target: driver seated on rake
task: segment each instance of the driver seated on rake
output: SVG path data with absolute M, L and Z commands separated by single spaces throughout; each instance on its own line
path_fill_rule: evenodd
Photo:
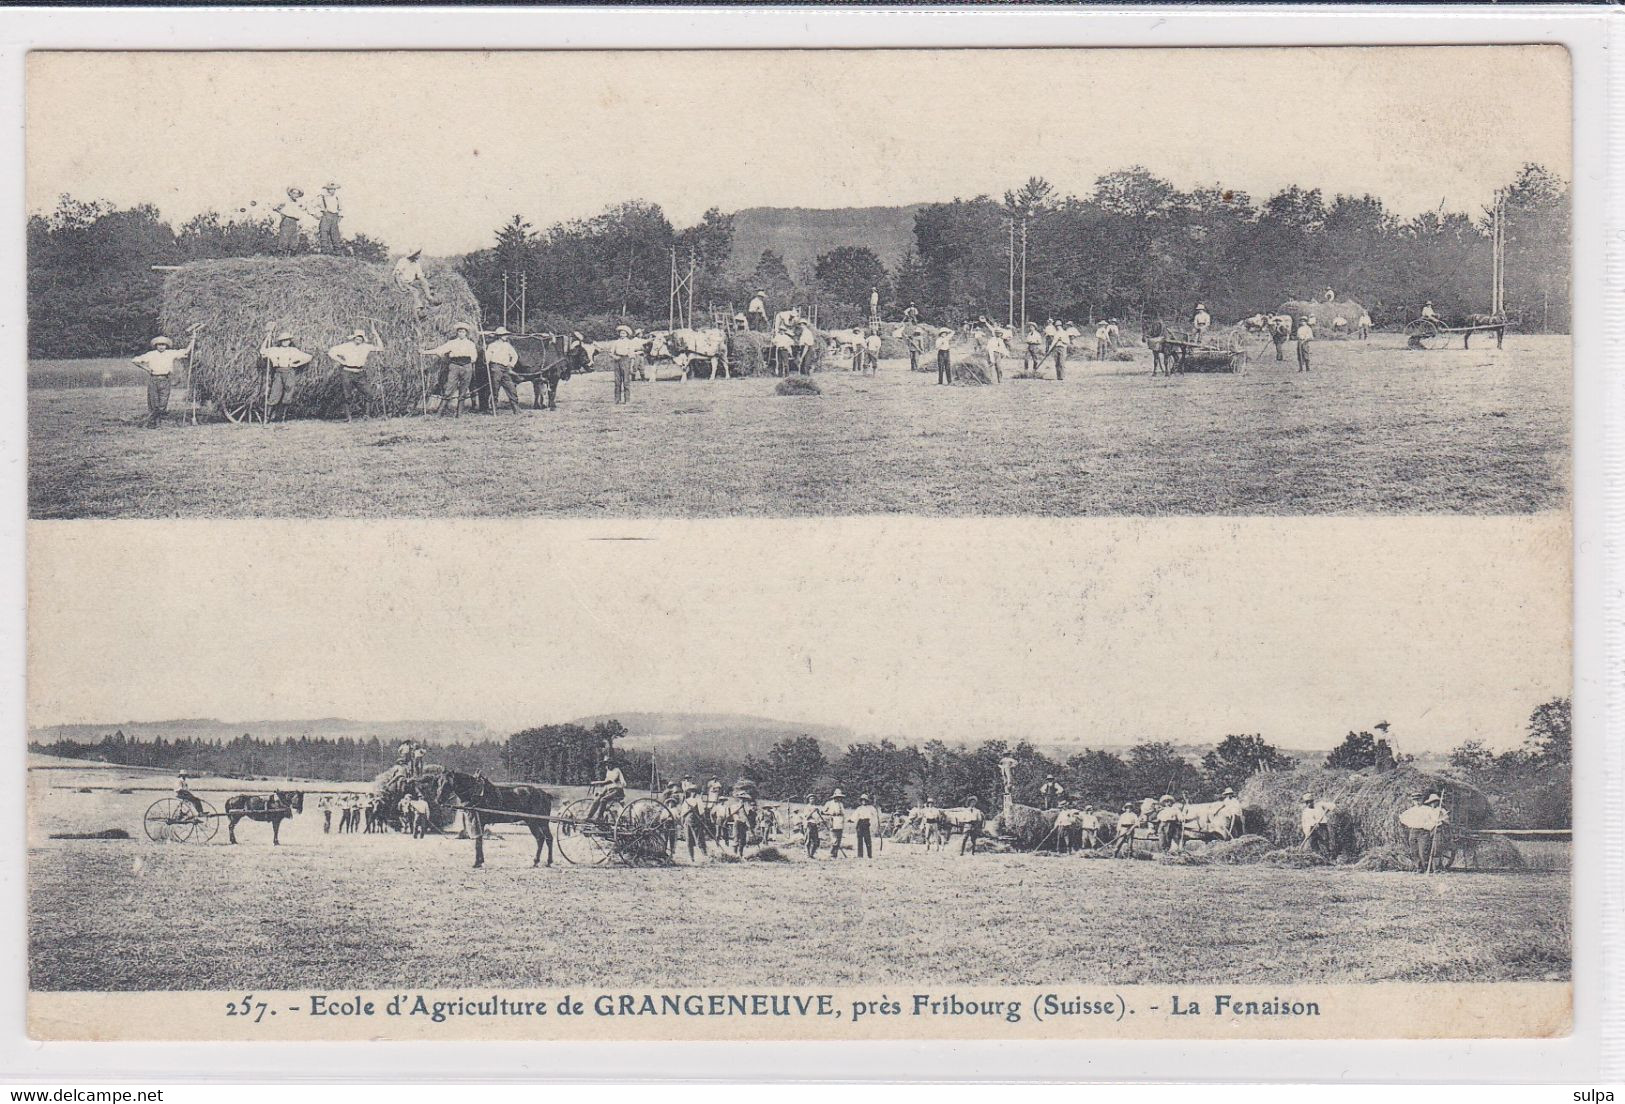
M 626 781 L 621 770 L 606 760 L 604 764 L 604 777 L 590 784 L 599 790 L 589 810 L 587 820 L 597 820 L 606 808 L 613 804 L 624 801 Z
M 203 812 L 202 802 L 189 790 L 189 779 L 185 770 L 178 773 L 175 785 L 175 795 L 178 800 L 188 803 L 194 810 L 197 815 L 201 816 Z

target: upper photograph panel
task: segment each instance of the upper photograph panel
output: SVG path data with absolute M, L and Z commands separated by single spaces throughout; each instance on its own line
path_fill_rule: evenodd
M 29 497 L 32 518 L 1404 515 L 1566 513 L 1571 475 L 1571 87 L 1569 54 L 1557 46 L 1305 49 L 369 53 L 34 53 L 27 77 Z

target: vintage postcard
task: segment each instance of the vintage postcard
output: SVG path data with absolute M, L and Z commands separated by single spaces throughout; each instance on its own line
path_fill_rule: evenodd
M 1382 48 L 33 54 L 28 61 L 28 1030 L 38 1040 L 1555 1039 L 1573 1020 L 1571 58 L 1560 45 Z

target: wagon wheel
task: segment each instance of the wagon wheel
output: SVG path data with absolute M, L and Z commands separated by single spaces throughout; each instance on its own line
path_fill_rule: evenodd
M 598 865 L 608 861 L 613 851 L 613 826 L 587 820 L 592 802 L 588 799 L 580 798 L 563 804 L 559 812 L 559 819 L 553 823 L 553 834 L 559 851 L 571 865 Z
M 146 835 L 153 842 L 169 842 L 174 838 L 171 829 L 178 824 L 185 824 L 189 835 L 192 813 L 191 808 L 177 798 L 161 798 L 151 804 L 144 815 L 143 826 Z M 180 810 L 181 806 L 186 810 L 183 814 Z
M 623 857 L 636 861 L 665 861 L 675 852 L 677 837 L 677 819 L 666 805 L 652 798 L 638 798 L 621 809 L 615 825 L 615 838 L 617 850 Z
M 204 844 L 213 839 L 217 833 L 220 823 L 220 816 L 215 808 L 209 802 L 200 800 L 202 807 L 202 813 L 195 822 L 189 842 L 197 844 Z
M 252 411 L 251 404 L 247 402 L 232 404 L 221 402 L 219 408 L 228 421 L 234 423 L 243 423 L 251 420 Z
M 1425 318 L 1419 318 L 1406 326 L 1407 348 L 1436 350 L 1444 348 L 1448 344 L 1449 336 L 1436 321 Z

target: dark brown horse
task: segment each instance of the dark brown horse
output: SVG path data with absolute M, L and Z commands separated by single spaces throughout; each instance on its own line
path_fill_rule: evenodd
M 302 811 L 304 795 L 302 791 L 275 791 L 269 795 L 235 795 L 227 800 L 224 807 L 228 820 L 228 835 L 230 844 L 236 844 L 235 828 L 241 819 L 270 823 L 273 830 L 273 846 L 279 845 L 280 822 Z
M 538 845 L 532 866 L 540 865 L 544 843 L 547 851 L 547 865 L 553 865 L 553 841 L 550 822 L 553 795 L 534 785 L 493 783 L 481 776 L 447 769 L 435 784 L 433 800 L 436 805 L 462 809 L 475 844 L 475 869 L 484 865 L 483 834 L 485 825 L 500 823 L 521 823 L 530 830 Z

